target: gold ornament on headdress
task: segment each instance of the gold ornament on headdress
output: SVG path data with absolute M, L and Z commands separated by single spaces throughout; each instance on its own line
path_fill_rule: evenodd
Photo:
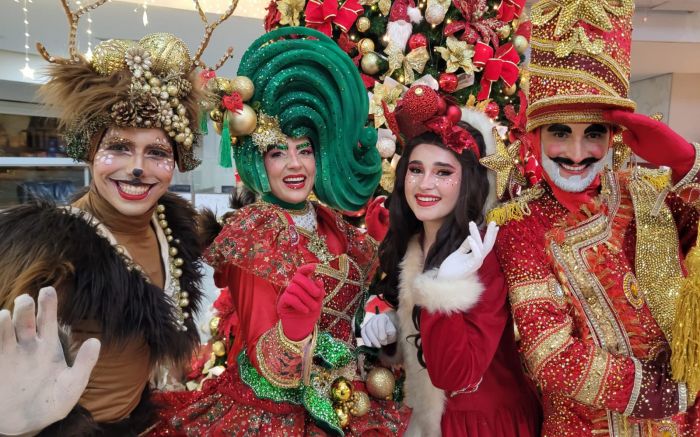
M 257 126 L 255 130 L 251 135 L 252 141 L 257 147 L 260 153 L 264 154 L 270 146 L 286 145 L 286 137 L 280 127 L 279 120 L 277 117 L 268 115 L 261 111 L 258 114 Z
M 496 148 L 496 152 L 480 159 L 480 164 L 496 173 L 496 193 L 499 198 L 502 198 L 510 182 L 512 181 L 524 187 L 528 183 L 517 167 L 519 156 L 520 140 L 516 141 L 509 146 L 507 146 L 499 134 L 495 127 L 492 132 L 495 142 Z
M 80 56 L 76 47 L 76 34 L 80 17 L 103 4 L 108 0 L 98 0 L 72 12 L 67 0 L 60 0 L 70 25 L 68 58 L 58 58 L 50 55 L 42 43 L 37 43 L 38 52 L 49 62 L 61 66 L 52 70 L 52 79 L 47 85 L 54 104 L 65 105 L 60 98 L 69 95 L 90 94 L 90 102 L 86 109 L 76 108 L 72 115 L 66 116 L 67 152 L 75 159 L 89 159 L 90 139 L 94 133 L 112 124 L 123 127 L 152 128 L 162 128 L 172 139 L 177 146 L 178 164 L 181 170 L 189 170 L 199 164 L 192 152 L 198 125 L 199 90 L 193 90 L 195 67 L 208 68 L 200 59 L 211 38 L 214 29 L 231 15 L 237 6 L 238 0 L 233 0 L 225 13 L 215 22 L 210 24 L 199 3 L 195 0 L 195 5 L 205 26 L 204 37 L 194 57 L 190 57 L 189 50 L 182 40 L 169 33 L 155 33 L 147 35 L 137 42 L 122 40 L 110 40 L 100 43 L 94 50 L 90 62 Z M 90 83 L 89 89 L 76 90 L 74 82 L 83 77 Z M 115 74 L 121 72 L 129 72 L 131 80 L 127 87 Z M 217 64 L 217 69 L 230 57 L 232 52 L 231 47 Z
M 435 50 L 439 52 L 448 65 L 445 72 L 450 73 L 456 72 L 460 68 L 467 74 L 474 72 L 476 68 L 472 61 L 472 59 L 475 53 L 473 46 L 464 41 L 461 41 L 449 35 L 446 42 L 446 47 L 437 47 Z
M 633 0 L 602 0 L 598 1 L 582 0 L 549 0 L 539 2 L 533 5 L 531 12 L 531 21 L 536 26 L 541 26 L 557 18 L 554 34 L 559 39 L 574 29 L 574 33 L 569 39 L 558 42 L 558 46 L 564 45 L 567 47 L 562 49 L 557 48 L 557 56 L 562 57 L 567 55 L 577 46 L 575 42 L 580 41 L 584 48 L 598 51 L 593 54 L 599 54 L 602 49 L 603 41 L 590 41 L 582 27 L 574 28 L 579 21 L 583 21 L 598 29 L 608 32 L 613 29 L 609 14 L 619 17 L 629 15 L 633 12 L 634 6 Z

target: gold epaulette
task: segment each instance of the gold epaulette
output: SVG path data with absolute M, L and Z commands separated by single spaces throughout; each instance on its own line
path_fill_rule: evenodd
M 671 188 L 672 184 L 671 173 L 670 169 L 652 169 L 640 167 L 637 170 L 642 178 L 647 182 L 651 184 L 656 190 L 660 192 L 667 188 Z
M 487 214 L 486 220 L 489 222 L 493 221 L 499 226 L 513 220 L 521 220 L 526 216 L 530 215 L 531 211 L 528 204 L 532 201 L 538 199 L 544 193 L 544 189 L 539 185 L 534 186 L 525 190 L 517 197 L 506 202 L 500 204 L 491 209 Z

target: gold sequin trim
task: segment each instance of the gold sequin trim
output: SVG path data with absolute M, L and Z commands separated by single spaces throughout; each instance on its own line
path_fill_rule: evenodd
M 695 158 L 693 166 L 689 172 L 675 185 L 673 186 L 672 191 L 677 192 L 683 189 L 688 185 L 693 182 L 700 171 L 700 143 L 692 143 L 695 150 Z
M 609 363 L 609 356 L 600 349 L 596 349 L 591 356 L 590 361 L 587 367 L 588 372 L 582 382 L 580 387 L 573 397 L 577 400 L 587 405 L 594 406 L 600 394 L 601 386 L 606 379 Z
M 624 412 L 624 416 L 630 416 L 632 413 L 637 402 L 641 389 L 642 381 L 643 379 L 641 362 L 635 357 L 630 357 L 634 364 L 635 373 L 634 374 L 633 388 L 626 408 Z
M 513 310 L 522 305 L 528 304 L 535 300 L 553 300 L 560 304 L 564 303 L 564 295 L 561 286 L 553 276 L 549 276 L 546 280 L 517 285 L 512 288 L 509 296 L 510 302 Z
M 570 82 L 576 82 L 591 86 L 592 85 L 599 89 L 604 91 L 610 96 L 620 98 L 619 93 L 606 82 L 593 75 L 581 70 L 573 70 L 565 68 L 547 67 L 537 65 L 533 65 L 529 67 L 530 74 L 542 77 L 549 77 L 557 79 L 564 79 Z
M 549 330 L 542 334 L 540 338 L 526 354 L 526 359 L 534 374 L 538 374 L 540 369 L 550 360 L 573 342 L 571 335 L 572 327 L 572 323 L 570 320 L 565 323 Z

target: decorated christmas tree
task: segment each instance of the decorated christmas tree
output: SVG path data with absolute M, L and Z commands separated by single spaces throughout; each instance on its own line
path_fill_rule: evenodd
M 511 139 L 517 137 L 524 127 L 521 86 L 527 86 L 527 74 L 520 66 L 529 45 L 530 25 L 523 13 L 525 0 L 416 0 L 370 0 L 271 0 L 265 23 L 266 31 L 281 26 L 305 26 L 317 29 L 332 37 L 354 60 L 371 95 L 370 110 L 375 127 L 379 129 L 378 149 L 385 162 L 385 176 L 381 184 L 386 190 L 393 181 L 390 174 L 391 161 L 396 162 L 397 150 L 396 139 L 387 128 L 384 110 L 392 111 L 407 86 L 418 83 L 431 85 L 459 105 L 477 107 L 496 121 L 512 129 Z

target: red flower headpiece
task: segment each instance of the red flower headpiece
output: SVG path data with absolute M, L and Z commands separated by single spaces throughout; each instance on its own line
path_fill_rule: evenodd
M 384 104 L 384 113 L 389 127 L 402 144 L 426 132 L 432 132 L 440 136 L 444 144 L 459 155 L 465 150 L 471 150 L 480 159 L 480 154 L 478 146 L 472 135 L 457 124 L 461 119 L 461 110 L 458 106 L 448 102 L 433 89 L 425 85 L 419 85 L 410 88 L 399 101 L 393 114 Z

